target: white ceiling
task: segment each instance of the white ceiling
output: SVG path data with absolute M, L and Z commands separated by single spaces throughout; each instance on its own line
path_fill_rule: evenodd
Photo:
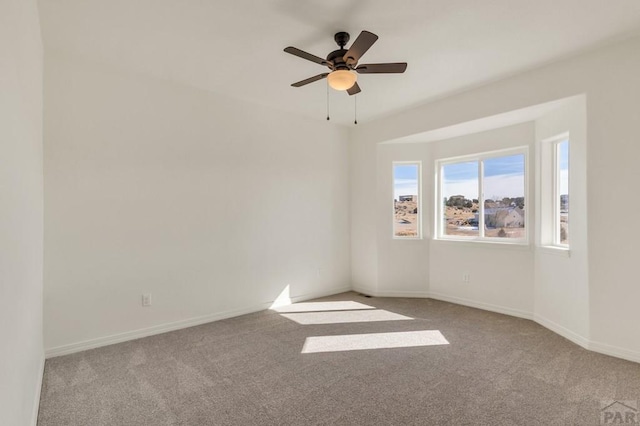
M 183 0 L 41 0 L 39 4 L 45 47 L 77 54 L 125 69 L 323 120 L 326 113 L 326 84 L 322 81 L 300 88 L 292 88 L 289 84 L 324 71 L 321 66 L 284 53 L 282 48 L 291 45 L 323 57 L 337 47 L 333 40 L 333 33 L 343 30 L 350 32 L 353 40 L 363 28 L 375 33 L 381 38 L 361 59 L 361 63 L 407 61 L 407 73 L 400 75 L 359 75 L 359 83 L 363 91 L 358 97 L 358 121 L 363 122 L 547 63 L 577 52 L 640 33 L 640 0 L 401 0 Z M 330 98 L 332 122 L 353 123 L 353 98 L 341 92 L 332 92 Z

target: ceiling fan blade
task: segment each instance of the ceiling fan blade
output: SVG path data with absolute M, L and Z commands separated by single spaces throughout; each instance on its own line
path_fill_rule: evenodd
M 290 46 L 286 48 L 285 47 L 284 51 L 298 57 L 317 63 L 321 65 L 328 65 L 328 61 L 319 57 L 301 50 Z
M 380 64 L 363 64 L 358 67 L 354 70 L 360 74 L 388 73 L 404 73 L 407 67 L 407 63 L 382 63 Z
M 300 87 L 319 80 L 323 79 L 327 77 L 329 73 L 323 73 L 318 75 L 317 75 L 295 83 L 291 84 L 291 86 L 296 87 Z
M 361 90 L 357 82 L 352 86 L 352 87 L 347 90 L 347 92 L 350 96 L 361 92 Z
M 359 60 L 364 54 L 377 40 L 378 36 L 368 31 L 362 31 L 346 53 L 343 58 L 346 63 L 350 65 L 353 65 L 359 61 Z

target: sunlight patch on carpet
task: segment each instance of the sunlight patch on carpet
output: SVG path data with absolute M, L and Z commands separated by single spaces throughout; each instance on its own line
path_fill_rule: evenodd
M 287 306 L 277 306 L 270 308 L 276 312 L 285 313 L 310 312 L 335 311 L 355 310 L 370 309 L 376 309 L 374 307 L 353 301 L 330 301 L 326 302 L 311 302 L 291 304 Z
M 368 310 L 343 311 L 321 312 L 293 313 L 283 313 L 282 316 L 303 325 L 326 324 L 346 323 L 367 322 L 384 321 L 407 320 L 413 320 L 413 318 L 380 309 Z
M 305 354 L 312 353 L 344 351 L 365 350 L 392 348 L 413 347 L 443 345 L 448 345 L 449 343 L 439 330 L 423 330 L 415 331 L 364 334 L 329 336 L 315 336 L 307 337 L 301 353 Z

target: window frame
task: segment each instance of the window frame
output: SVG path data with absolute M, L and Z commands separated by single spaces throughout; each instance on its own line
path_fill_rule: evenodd
M 545 140 L 550 146 L 552 153 L 552 197 L 551 207 L 552 211 L 551 215 L 552 219 L 552 233 L 551 246 L 556 248 L 568 250 L 570 247 L 570 238 L 568 244 L 561 243 L 561 212 L 560 189 L 561 183 L 560 144 L 567 142 L 568 146 L 568 166 L 567 168 L 568 174 L 567 178 L 568 182 L 568 188 L 567 188 L 570 204 L 570 177 L 571 163 L 570 159 L 571 147 L 569 133 L 566 132 Z
M 435 175 L 436 186 L 435 190 L 436 196 L 435 205 L 436 211 L 434 216 L 435 220 L 435 240 L 480 243 L 484 244 L 489 243 L 522 246 L 528 246 L 530 243 L 532 204 L 529 192 L 529 145 L 515 147 L 497 150 L 485 151 L 477 153 L 439 159 L 435 161 Z M 483 192 L 484 182 L 484 160 L 515 155 L 524 155 L 524 195 L 525 199 L 524 238 L 512 238 L 490 237 L 484 236 L 484 225 L 485 221 L 484 206 L 485 197 Z M 478 236 L 470 236 L 448 235 L 444 232 L 445 226 L 443 186 L 443 167 L 447 165 L 466 162 L 478 162 L 478 205 L 479 209 L 478 222 Z
M 419 240 L 423 239 L 422 224 L 422 161 L 417 160 L 415 161 L 392 161 L 391 172 L 391 185 L 392 195 L 391 200 L 395 201 L 395 167 L 398 165 L 416 165 L 418 169 L 417 172 L 417 193 L 418 199 L 417 206 L 418 210 L 417 217 L 417 236 L 395 236 L 395 202 L 391 202 L 391 210 L 392 216 L 391 225 L 391 231 L 392 239 L 397 240 Z

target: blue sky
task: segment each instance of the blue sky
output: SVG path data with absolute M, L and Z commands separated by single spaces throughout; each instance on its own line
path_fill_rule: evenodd
M 394 177 L 400 179 L 407 180 L 405 179 L 417 180 L 418 172 L 418 165 L 411 164 L 403 165 L 398 164 L 394 166 Z
M 560 169 L 559 178 L 560 176 L 560 194 L 568 194 L 569 188 L 569 175 L 568 171 L 569 165 L 569 141 L 565 141 L 558 144 L 559 149 L 558 154 L 559 158 L 558 158 Z
M 396 164 L 394 167 L 394 198 L 397 200 L 400 195 L 418 195 L 418 173 L 419 167 L 415 164 Z
M 568 170 L 569 162 L 569 142 L 567 141 L 563 141 L 565 142 L 559 143 L 559 151 L 560 169 L 563 170 Z
M 524 155 L 518 153 L 517 155 L 497 157 L 484 160 L 484 190 L 486 198 L 500 199 L 504 197 L 524 197 L 524 184 L 525 168 Z M 478 198 L 478 162 L 474 161 L 444 165 L 443 196 L 448 197 L 455 195 L 463 195 L 470 199 Z M 418 195 L 418 166 L 414 164 L 395 164 L 394 169 L 394 198 L 398 199 L 399 195 Z M 567 194 L 568 190 L 569 142 L 567 141 L 559 144 L 560 185 L 560 194 Z
M 493 176 L 520 175 L 524 174 L 524 155 L 514 155 L 503 157 L 491 158 L 484 160 L 484 178 Z M 457 163 L 445 166 L 445 182 L 449 182 L 476 179 L 478 175 L 478 162 L 474 161 L 473 162 Z
M 504 197 L 519 197 L 524 196 L 524 154 L 484 159 L 484 196 L 489 199 L 500 199 Z M 478 174 L 479 162 L 474 161 L 444 165 L 443 170 L 443 196 L 462 195 L 470 199 L 478 198 Z

